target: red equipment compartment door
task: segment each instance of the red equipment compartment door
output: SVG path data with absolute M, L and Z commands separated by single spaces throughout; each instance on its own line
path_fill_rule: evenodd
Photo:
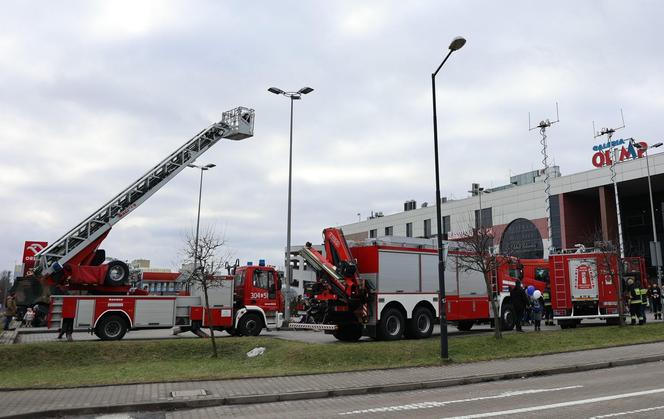
M 212 319 L 213 327 L 233 327 L 233 310 L 230 308 L 216 308 L 210 308 L 210 312 Z M 202 316 L 202 325 L 205 327 L 209 327 L 208 317 L 208 313 L 206 309 L 201 307 L 200 312 Z M 192 320 L 193 318 L 193 309 L 192 307 Z

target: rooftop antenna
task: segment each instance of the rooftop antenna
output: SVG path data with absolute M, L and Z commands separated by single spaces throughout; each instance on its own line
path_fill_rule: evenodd
M 556 120 L 551 122 L 548 118 L 539 122 L 535 127 L 531 125 L 530 111 L 528 115 L 529 119 L 529 131 L 539 129 L 541 137 L 540 144 L 542 145 L 542 149 L 541 153 L 543 157 L 542 163 L 544 167 L 545 199 L 546 210 L 547 216 L 546 215 L 549 244 L 548 252 L 550 256 L 553 250 L 553 246 L 552 229 L 550 217 L 551 213 L 550 200 L 551 196 L 550 189 L 550 184 L 549 180 L 550 176 L 549 170 L 547 146 L 547 137 L 546 130 L 554 124 L 559 122 L 559 111 L 558 102 L 556 102 Z

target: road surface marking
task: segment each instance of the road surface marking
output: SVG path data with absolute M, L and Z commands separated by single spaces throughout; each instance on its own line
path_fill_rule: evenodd
M 581 385 L 576 385 L 574 386 L 570 386 L 557 388 L 524 390 L 505 392 L 497 395 L 447 401 L 441 401 L 425 402 L 376 408 L 366 409 L 339 413 L 339 415 L 350 415 L 370 413 L 378 413 L 411 410 L 424 409 L 445 406 L 451 404 L 477 401 L 510 397 L 547 392 L 581 388 Z
M 483 413 L 471 415 L 450 417 L 445 419 L 470 419 L 490 417 L 523 413 L 559 408 L 563 408 L 578 405 L 595 403 L 645 395 L 660 393 L 664 392 L 664 389 L 653 389 L 644 391 L 606 396 L 580 400 L 544 405 L 501 411 Z
M 621 412 L 597 416 L 595 416 L 589 419 L 597 419 L 614 417 L 621 416 L 629 415 L 639 413 L 652 411 L 657 410 L 664 409 L 664 406 L 657 406 L 655 407 L 647 408 L 629 411 Z

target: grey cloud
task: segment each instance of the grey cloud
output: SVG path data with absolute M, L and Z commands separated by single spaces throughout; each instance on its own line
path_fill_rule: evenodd
M 38 7 L 19 3 L 5 4 L 0 21 L 0 149 L 4 156 L 2 183 L 0 265 L 8 267 L 20 256 L 23 239 L 55 239 L 227 109 L 239 105 L 256 108 L 256 137 L 239 143 L 221 142 L 199 160 L 219 165 L 205 176 L 202 224 L 224 227 L 228 241 L 243 261 L 263 257 L 280 266 L 285 240 L 288 147 L 288 101 L 265 92 L 271 84 L 289 90 L 309 85 L 316 90 L 295 105 L 293 243 L 319 242 L 322 227 L 351 222 L 373 210 L 398 212 L 404 199 L 433 202 L 433 174 L 430 73 L 444 56 L 449 39 L 460 33 L 468 38 L 468 45 L 452 57 L 437 79 L 443 194 L 464 197 L 470 182 L 499 185 L 507 182 L 508 174 L 537 168 L 541 159 L 537 133 L 526 130 L 529 110 L 535 120 L 553 116 L 555 100 L 560 102 L 561 122 L 550 131 L 550 151 L 564 173 L 591 169 L 592 119 L 601 127 L 618 123 L 620 106 L 626 111 L 625 137 L 661 138 L 658 118 L 664 107 L 660 97 L 664 82 L 659 42 L 663 34 L 657 19 L 664 7 L 654 2 L 559 2 L 544 8 L 533 2 L 293 2 L 210 3 L 160 2 L 159 7 L 173 10 L 178 19 L 153 22 L 145 32 L 102 33 L 90 27 L 104 7 L 126 6 L 83 2 Z M 110 254 L 123 258 L 150 257 L 155 265 L 173 267 L 179 252 L 182 234 L 195 223 L 198 177 L 195 171 L 184 172 L 126 220 L 130 227 L 117 226 L 104 244 Z M 358 174 L 338 178 L 339 170 Z M 399 176 L 378 176 L 386 170 Z M 21 173 L 20 181 L 8 174 Z

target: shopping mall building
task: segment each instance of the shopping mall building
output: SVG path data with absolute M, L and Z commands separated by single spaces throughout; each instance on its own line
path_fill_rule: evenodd
M 591 246 L 597 239 L 617 241 L 618 229 L 616 202 L 610 168 L 606 164 L 610 156 L 607 143 L 594 146 L 593 164 L 596 168 L 588 171 L 562 176 L 556 166 L 549 169 L 551 235 L 547 227 L 547 205 L 543 170 L 512 176 L 509 184 L 475 193 L 464 199 L 441 199 L 442 229 L 445 238 L 452 239 L 462 237 L 481 223 L 486 227 L 491 227 L 494 235 L 494 244 L 502 249 L 510 249 L 510 254 L 524 258 L 547 258 L 549 248 L 572 248 L 577 244 Z M 653 239 L 648 177 L 648 166 L 651 176 L 656 228 L 660 243 L 664 234 L 663 224 L 664 202 L 664 152 L 648 156 L 625 141 L 616 140 L 620 155 L 615 167 L 623 235 L 626 255 L 643 255 L 650 264 L 650 243 Z M 361 240 L 386 236 L 434 237 L 437 230 L 435 204 L 421 204 L 419 208 L 413 200 L 404 202 L 404 210 L 393 214 L 374 214 L 366 220 L 341 226 L 348 240 Z

